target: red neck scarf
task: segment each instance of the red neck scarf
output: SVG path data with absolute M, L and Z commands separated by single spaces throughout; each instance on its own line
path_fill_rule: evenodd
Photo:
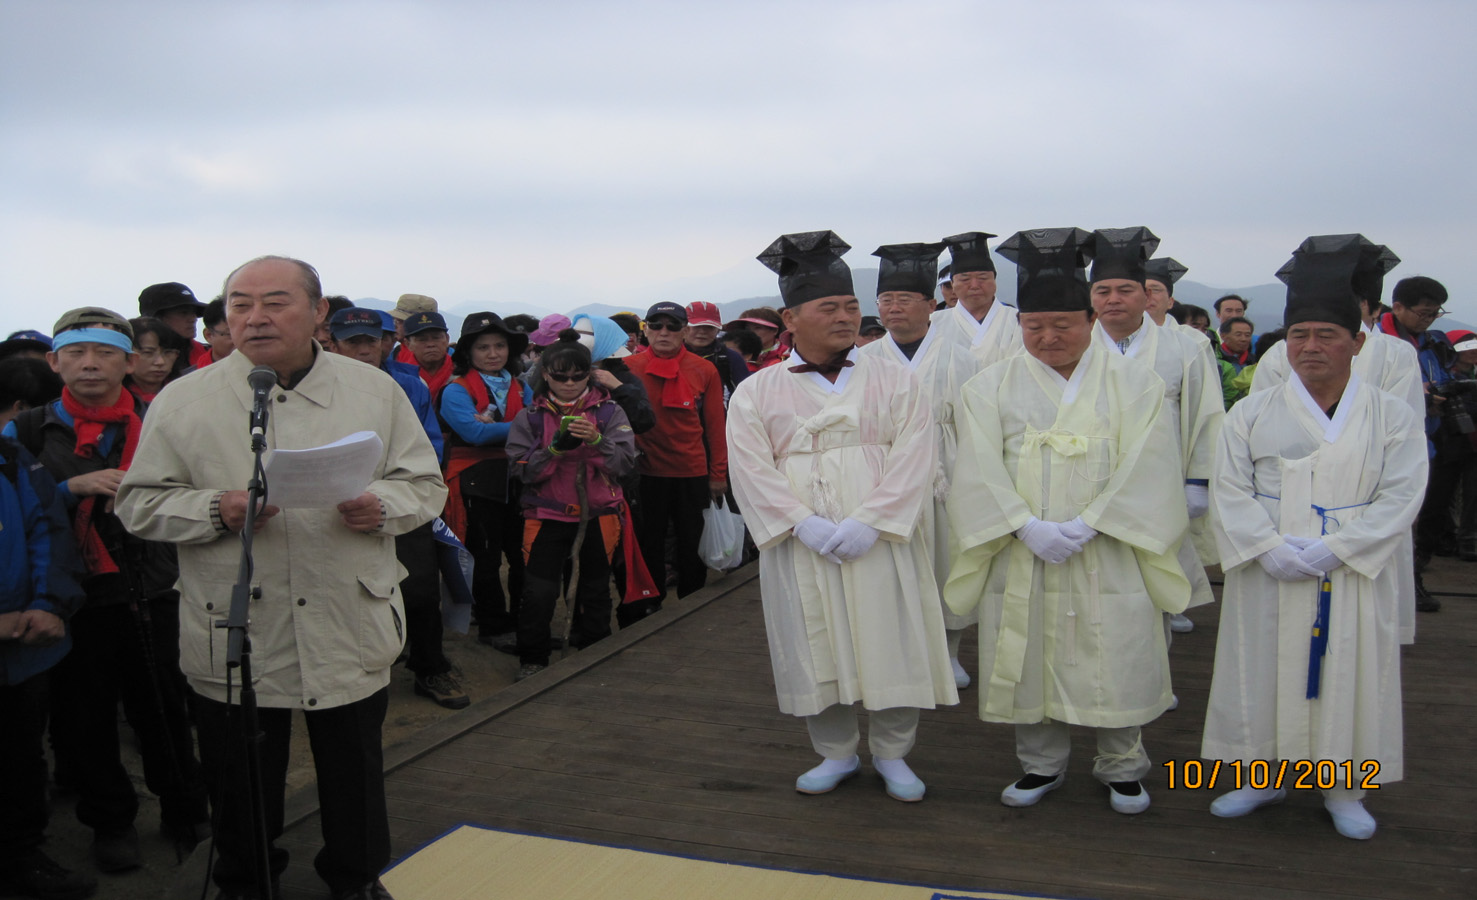
M 127 471 L 138 444 L 142 422 L 135 410 L 135 397 L 127 390 L 121 390 L 114 405 L 106 407 L 84 405 L 76 399 L 68 387 L 63 387 L 62 401 L 65 411 L 72 416 L 77 439 L 75 455 L 90 459 L 97 455 L 99 442 L 106 425 L 122 423 L 124 427 L 124 441 L 121 464 L 117 467 Z
M 452 359 L 448 355 L 437 370 L 433 371 L 428 370 L 423 367 L 418 367 L 418 371 L 422 379 L 428 386 L 433 402 L 439 405 L 439 400 L 442 390 L 451 380 L 453 369 Z M 476 379 L 480 382 L 480 378 Z
M 141 419 L 135 411 L 135 397 L 127 390 L 121 390 L 115 405 L 108 407 L 86 406 L 76 399 L 68 387 L 64 387 L 62 397 L 63 408 L 72 416 L 77 441 L 74 453 L 82 458 L 96 458 L 102 433 L 109 424 L 124 424 L 124 439 L 119 469 L 128 470 L 137 447 L 141 430 Z M 114 573 L 119 571 L 96 528 L 95 513 L 99 502 L 108 499 L 99 495 L 83 497 L 77 508 L 73 522 L 74 535 L 87 572 L 91 575 Z
M 663 407 L 693 409 L 693 399 L 680 374 L 682 358 L 689 353 L 684 346 L 679 345 L 677 354 L 669 358 L 658 357 L 654 352 L 649 352 L 650 362 L 646 369 L 648 374 L 664 380 L 661 401 Z
M 463 376 L 453 379 L 451 383 L 460 384 L 468 393 L 474 403 L 474 408 L 480 413 L 488 409 L 493 402 L 486 383 L 475 369 Z M 522 385 L 517 377 L 512 377 L 510 382 L 505 403 L 506 409 L 505 413 L 499 413 L 494 406 L 491 410 L 498 421 L 509 422 L 523 409 Z

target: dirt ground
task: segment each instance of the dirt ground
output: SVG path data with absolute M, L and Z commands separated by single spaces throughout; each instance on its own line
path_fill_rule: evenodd
M 103 900 L 157 900 L 166 896 L 181 870 L 171 843 L 159 836 L 158 805 L 143 783 L 141 766 L 126 725 L 119 721 L 124 740 L 125 764 L 133 776 L 140 799 L 140 813 L 136 823 L 145 862 L 141 870 L 115 875 L 97 873 L 88 857 L 92 832 L 79 824 L 73 814 L 74 797 L 61 792 L 54 796 L 46 851 L 63 866 L 90 871 L 100 880 L 97 896 Z M 463 685 L 471 700 L 479 700 L 512 683 L 518 664 L 517 658 L 476 642 L 472 636 L 446 633 L 444 644 L 448 657 L 461 672 Z M 452 712 L 413 694 L 413 676 L 400 664 L 393 669 L 389 706 L 384 729 L 384 744 L 391 747 Z M 305 728 L 299 712 L 295 717 L 288 785 L 288 794 L 314 782 L 314 771 Z

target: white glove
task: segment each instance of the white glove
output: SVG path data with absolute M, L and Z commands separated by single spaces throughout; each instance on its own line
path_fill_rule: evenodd
M 825 555 L 823 548 L 837 530 L 837 525 L 829 520 L 819 516 L 813 515 L 793 527 L 792 532 L 797 539 L 805 546 L 818 554 Z
M 1049 564 L 1062 564 L 1083 546 L 1063 534 L 1059 523 L 1043 521 L 1033 515 L 1028 523 L 1016 532 L 1016 536 L 1038 557 Z
M 869 551 L 879 538 L 879 531 L 856 520 L 848 517 L 836 526 L 833 534 L 819 552 L 823 555 L 843 561 L 854 560 Z
M 1266 572 L 1278 581 L 1295 581 L 1316 578 L 1322 574 L 1319 570 L 1310 566 L 1301 559 L 1299 549 L 1291 543 L 1284 543 L 1258 556 L 1257 560 Z
M 1100 533 L 1086 524 L 1080 516 L 1064 523 L 1059 523 L 1059 530 L 1063 537 L 1077 545 L 1075 552 L 1079 551 L 1089 542 Z
M 1291 535 L 1283 535 L 1284 542 L 1298 549 L 1300 560 L 1307 565 L 1320 573 L 1330 572 L 1342 565 L 1342 560 L 1329 550 L 1322 539 L 1300 537 Z
M 1185 488 L 1188 516 L 1192 519 L 1202 517 L 1209 511 L 1209 500 L 1208 485 L 1186 484 Z

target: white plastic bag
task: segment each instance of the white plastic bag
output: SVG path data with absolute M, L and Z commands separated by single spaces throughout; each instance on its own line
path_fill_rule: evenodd
M 725 571 L 736 567 L 742 562 L 744 545 L 744 528 L 742 516 L 715 501 L 703 513 L 704 527 L 699 546 L 699 552 L 702 559 L 709 568 L 720 571 Z

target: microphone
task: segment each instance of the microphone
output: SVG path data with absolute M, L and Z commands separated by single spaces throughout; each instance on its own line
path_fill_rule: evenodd
M 250 428 L 254 445 L 259 440 L 264 442 L 267 417 L 268 398 L 272 387 L 277 384 L 277 375 L 274 369 L 265 365 L 259 365 L 252 369 L 248 376 L 248 382 L 253 392 L 253 404 Z

